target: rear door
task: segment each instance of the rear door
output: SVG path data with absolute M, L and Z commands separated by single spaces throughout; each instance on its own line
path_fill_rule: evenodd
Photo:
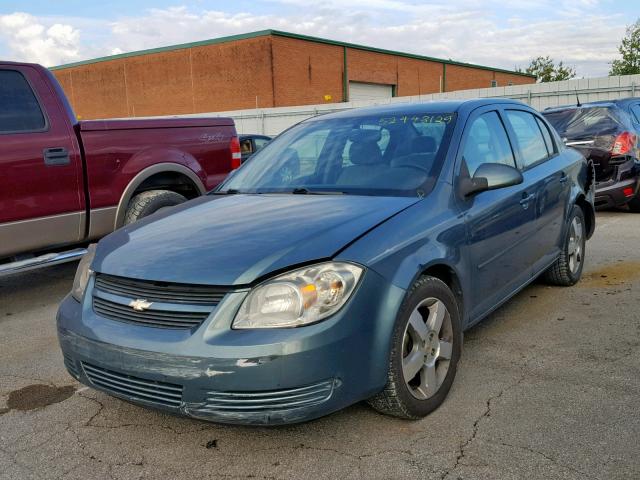
M 530 185 L 530 193 L 536 196 L 530 208 L 534 209 L 536 220 L 535 228 L 526 243 L 532 254 L 532 267 L 536 270 L 549 263 L 558 255 L 564 228 L 565 212 L 567 211 L 571 193 L 569 170 L 571 166 L 563 156 L 559 155 L 559 150 L 547 125 L 539 116 L 528 110 L 508 107 L 504 112 L 516 152 L 516 158 L 526 184 Z
M 83 184 L 81 158 L 75 135 L 68 120 L 60 120 L 64 113 L 55 92 L 35 68 L 27 66 L 0 65 L 0 166 L 3 182 L 0 192 L 0 257 L 54 245 L 79 241 L 84 233 L 84 209 L 82 193 Z
M 519 185 L 483 192 L 461 199 L 467 231 L 467 260 L 473 271 L 471 301 L 475 308 L 470 314 L 472 318 L 483 315 L 530 278 L 532 255 L 527 241 L 535 227 L 535 197 L 528 182 Z M 459 172 L 457 182 L 463 181 L 464 177 L 471 177 L 482 163 L 501 163 L 516 167 L 515 155 L 499 111 L 491 106 L 474 111 L 466 124 L 458 157 Z

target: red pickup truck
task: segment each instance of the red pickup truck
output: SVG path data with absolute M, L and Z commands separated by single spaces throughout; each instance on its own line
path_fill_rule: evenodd
M 77 247 L 158 210 L 198 196 L 213 188 L 241 162 L 240 146 L 233 120 L 226 118 L 174 118 L 78 121 L 55 77 L 45 68 L 38 65 L 0 61 L 0 269 L 0 274 L 30 269 L 43 264 L 59 263 L 81 256 L 85 250 Z

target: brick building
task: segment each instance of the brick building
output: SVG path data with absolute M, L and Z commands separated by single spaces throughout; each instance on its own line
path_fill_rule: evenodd
M 79 116 L 84 119 L 182 114 L 313 104 L 395 96 L 406 96 L 466 89 L 534 83 L 535 77 L 506 70 L 374 48 L 271 30 L 111 56 L 52 68 Z

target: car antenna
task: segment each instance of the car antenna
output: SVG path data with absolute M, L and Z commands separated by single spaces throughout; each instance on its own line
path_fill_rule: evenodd
M 581 107 L 582 105 L 579 99 L 578 92 L 577 93 L 577 89 L 576 87 L 575 91 L 577 103 L 576 105 L 577 107 Z

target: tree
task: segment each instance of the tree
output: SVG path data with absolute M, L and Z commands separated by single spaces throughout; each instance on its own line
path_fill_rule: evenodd
M 640 18 L 635 23 L 627 27 L 626 34 L 618 48 L 622 58 L 614 60 L 609 75 L 621 75 L 640 74 Z
M 577 72 L 571 67 L 565 66 L 561 60 L 557 65 L 549 56 L 544 57 L 540 56 L 531 61 L 530 65 L 524 70 L 517 68 L 517 71 L 533 75 L 535 75 L 538 83 L 567 80 L 575 77 Z

